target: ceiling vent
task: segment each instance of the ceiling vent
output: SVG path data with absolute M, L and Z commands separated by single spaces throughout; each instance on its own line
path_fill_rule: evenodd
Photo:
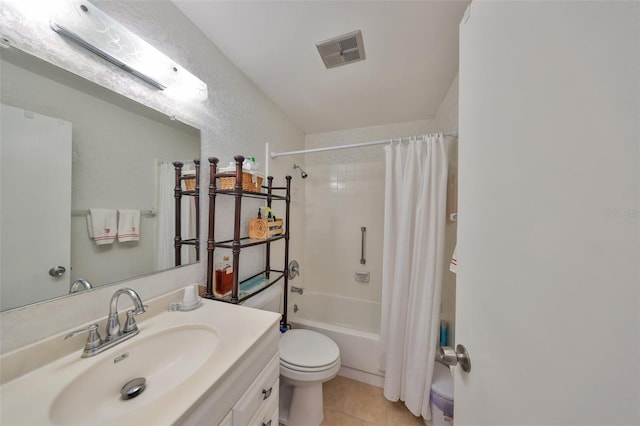
M 360 61 L 365 59 L 365 55 L 361 31 L 359 30 L 315 44 L 327 69 Z

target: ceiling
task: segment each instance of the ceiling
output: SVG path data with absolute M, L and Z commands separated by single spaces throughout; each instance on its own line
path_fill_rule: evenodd
M 172 0 L 176 5 L 229 59 L 306 134 L 433 118 L 458 70 L 458 26 L 469 1 L 232 1 Z M 316 43 L 357 30 L 362 30 L 366 60 L 326 70 L 315 46 Z

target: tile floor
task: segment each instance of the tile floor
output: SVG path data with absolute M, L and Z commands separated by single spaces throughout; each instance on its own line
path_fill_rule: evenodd
M 369 426 L 373 425 L 382 426 L 425 426 L 424 419 L 413 415 L 402 402 L 390 402 L 383 395 L 382 389 L 377 387 L 339 376 L 335 378 L 323 384 L 324 416 L 323 426 Z

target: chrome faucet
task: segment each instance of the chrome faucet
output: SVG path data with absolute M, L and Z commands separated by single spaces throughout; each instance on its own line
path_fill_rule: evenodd
M 110 341 L 118 339 L 121 335 L 139 331 L 132 315 L 138 315 L 144 313 L 145 309 L 140 297 L 135 291 L 129 288 L 122 288 L 113 293 L 110 303 L 110 307 L 107 326 L 107 333 L 106 340 Z M 124 330 L 122 332 L 121 330 L 119 318 L 117 310 L 117 303 L 121 294 L 127 294 L 132 300 L 135 306 L 135 311 L 128 311 Z
M 290 291 L 294 293 L 297 293 L 301 295 L 303 294 L 303 288 L 294 286 L 291 286 Z
M 70 288 L 69 293 L 70 294 L 88 290 L 93 288 L 93 287 L 89 281 L 83 278 L 79 278 L 73 282 Z
M 80 333 L 87 331 L 89 334 L 81 357 L 85 358 L 94 356 L 112 347 L 133 337 L 140 332 L 133 317 L 145 312 L 145 308 L 139 295 L 133 290 L 129 288 L 121 288 L 114 293 L 111 299 L 109 314 L 106 330 L 107 334 L 105 339 L 102 339 L 99 333 L 97 324 L 92 324 L 89 326 L 72 332 L 67 335 L 65 339 L 72 337 Z M 127 311 L 127 318 L 124 328 L 121 330 L 119 318 L 117 310 L 118 297 L 123 294 L 127 294 L 132 300 L 136 309 Z

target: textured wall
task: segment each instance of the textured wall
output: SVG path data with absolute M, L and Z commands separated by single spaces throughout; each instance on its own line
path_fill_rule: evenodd
M 164 93 L 150 88 L 136 78 L 80 48 L 65 41 L 50 29 L 44 4 L 34 8 L 31 2 L 10 1 L 0 3 L 3 36 L 10 38 L 14 44 L 24 50 L 108 88 L 201 129 L 202 140 L 201 157 L 217 156 L 226 163 L 236 154 L 253 154 L 261 164 L 265 163 L 265 142 L 270 142 L 272 151 L 284 151 L 303 148 L 304 136 L 272 102 L 268 99 L 209 41 L 169 1 L 105 1 L 95 2 L 100 8 L 208 84 L 209 96 L 207 100 L 194 103 L 170 98 Z M 11 311 L 0 314 L 2 336 L 0 349 L 3 353 L 28 343 L 106 315 L 109 299 L 113 290 L 108 288 Z M 137 289 L 144 299 L 196 282 L 202 282 L 205 275 L 205 264 L 196 264 L 156 275 L 122 283 Z M 303 217 L 300 202 L 304 196 L 304 187 L 293 181 L 292 252 L 301 251 Z M 283 161 L 271 163 L 271 174 L 279 181 L 290 169 L 290 163 Z M 262 255 L 256 250 L 243 255 L 244 264 L 256 267 L 262 262 Z M 205 202 L 201 218 L 203 224 L 201 238 L 206 236 L 206 217 L 208 210 Z M 220 207 L 222 216 L 230 217 L 230 203 L 225 200 Z M 229 227 L 229 223 L 220 222 L 220 234 Z M 204 170 L 203 182 L 208 181 L 208 169 Z

